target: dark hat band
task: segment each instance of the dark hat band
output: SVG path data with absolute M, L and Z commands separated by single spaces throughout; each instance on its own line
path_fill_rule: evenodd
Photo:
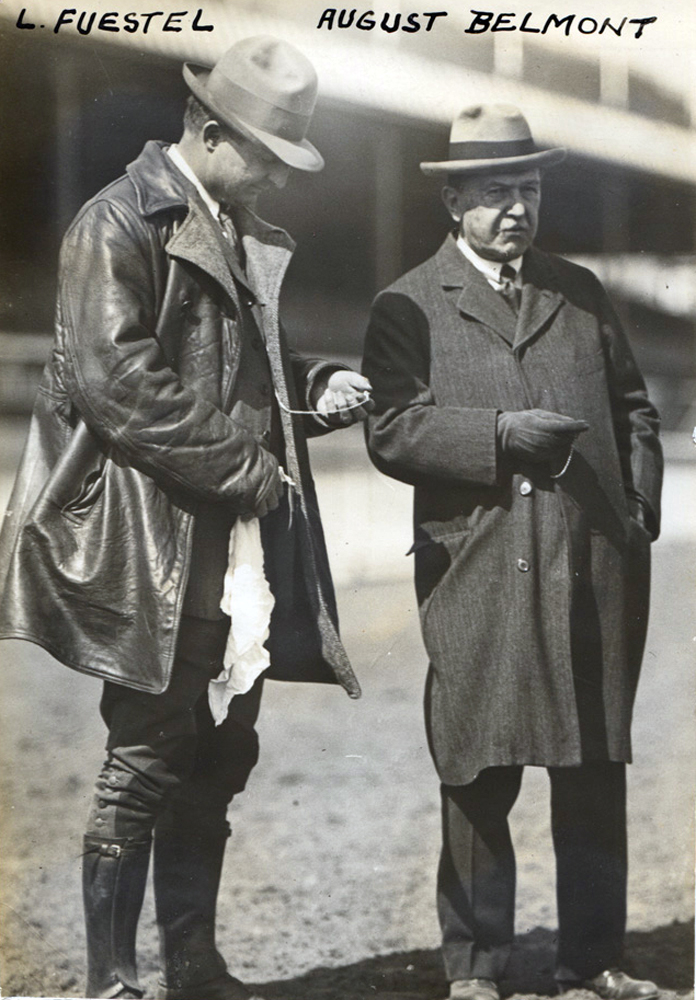
M 471 142 L 455 142 L 450 144 L 449 149 L 450 160 L 471 160 L 480 159 L 485 160 L 530 155 L 537 152 L 533 140 L 529 138 L 521 140 L 490 142 L 485 141 Z
M 241 87 L 224 75 L 213 71 L 208 80 L 205 89 L 212 100 L 224 107 L 233 108 L 235 115 L 248 124 L 291 142 L 299 142 L 304 140 L 312 116 L 302 114 L 278 107 Z

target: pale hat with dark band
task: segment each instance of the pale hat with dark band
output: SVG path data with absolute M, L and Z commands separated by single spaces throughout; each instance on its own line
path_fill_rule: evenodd
M 239 41 L 223 54 L 212 68 L 185 62 L 183 69 L 184 78 L 192 93 L 223 123 L 238 129 L 261 142 L 285 163 L 300 170 L 319 171 L 325 166 L 322 156 L 306 138 L 317 95 L 317 76 L 313 66 L 301 52 L 285 41 L 269 36 L 256 36 Z
M 428 175 L 455 173 L 473 173 L 506 168 L 516 169 L 548 167 L 560 162 L 566 157 L 566 150 L 562 148 L 540 150 L 535 146 L 528 123 L 520 111 L 515 106 L 500 104 L 483 104 L 465 108 L 454 120 L 451 128 L 448 161 L 424 162 L 420 164 L 422 172 Z

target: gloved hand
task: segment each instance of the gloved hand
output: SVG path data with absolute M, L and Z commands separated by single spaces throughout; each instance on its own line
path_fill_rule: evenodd
M 257 506 L 253 516 L 261 518 L 277 507 L 282 499 L 285 488 L 283 481 L 278 474 L 268 489 L 258 500 Z
M 240 503 L 239 516 L 244 521 L 248 521 L 254 518 L 261 518 L 278 506 L 284 494 L 285 486 L 283 481 L 279 464 L 274 456 L 263 449 L 264 461 L 264 477 L 255 496 L 249 496 L 243 506 Z
M 654 516 L 647 502 L 643 499 L 641 495 L 631 488 L 627 486 L 627 502 L 631 519 L 639 525 L 642 529 L 648 533 L 653 541 L 657 538 L 658 531 Z
M 508 411 L 498 414 L 497 431 L 498 441 L 502 452 L 528 462 L 539 463 L 566 458 L 576 436 L 590 427 L 587 423 L 564 415 L 539 409 L 517 411 Z

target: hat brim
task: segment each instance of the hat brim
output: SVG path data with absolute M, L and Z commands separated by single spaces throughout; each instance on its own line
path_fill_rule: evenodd
M 310 172 L 318 172 L 324 168 L 324 159 L 315 147 L 306 139 L 296 142 L 291 142 L 252 125 L 243 119 L 222 108 L 208 91 L 207 82 L 211 69 L 207 67 L 191 63 L 184 63 L 183 70 L 184 80 L 193 94 L 225 124 L 241 131 L 249 137 L 257 140 L 269 149 L 280 159 L 293 168 Z
M 470 174 L 479 173 L 493 169 L 549 167 L 558 164 L 567 157 L 567 149 L 560 147 L 519 156 L 494 158 L 490 159 L 458 160 L 431 162 L 424 162 L 420 164 L 421 171 L 427 175 L 440 175 L 453 173 Z

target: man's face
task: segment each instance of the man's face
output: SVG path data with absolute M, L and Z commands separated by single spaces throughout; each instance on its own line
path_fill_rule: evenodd
M 483 258 L 498 261 L 508 261 L 523 254 L 533 242 L 537 230 L 541 191 L 540 174 L 537 169 L 521 172 L 504 172 L 475 176 L 463 180 L 460 188 L 447 187 L 443 188 L 443 200 L 454 220 L 459 223 L 461 233 L 473 250 Z
M 240 204 L 253 209 L 260 194 L 271 189 L 284 187 L 291 169 L 262 144 L 236 135 L 232 137 L 222 131 L 217 142 L 212 146 L 208 144 L 209 154 L 206 158 L 206 178 L 201 180 L 214 199 L 226 204 Z

